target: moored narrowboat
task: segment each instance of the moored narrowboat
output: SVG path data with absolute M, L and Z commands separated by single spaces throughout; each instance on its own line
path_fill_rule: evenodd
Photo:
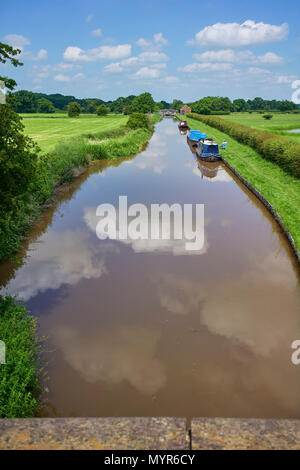
M 197 146 L 200 140 L 205 140 L 207 136 L 205 134 L 198 130 L 190 130 L 188 134 L 187 139 L 188 143 L 193 146 Z
M 204 141 L 200 140 L 198 144 L 197 143 L 196 153 L 200 160 L 211 162 L 221 160 L 221 156 L 219 152 L 219 147 L 217 143 L 211 139 L 205 139 Z
M 187 130 L 189 129 L 189 125 L 188 127 L 187 121 L 185 121 L 181 120 L 178 125 L 179 129 L 182 130 Z

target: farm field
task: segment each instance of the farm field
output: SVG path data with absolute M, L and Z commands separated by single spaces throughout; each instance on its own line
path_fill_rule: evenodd
M 299 143 L 300 139 L 300 134 L 290 134 L 285 131 L 296 129 L 300 129 L 300 114 L 288 114 L 274 113 L 272 120 L 266 120 L 262 117 L 263 115 L 258 113 L 254 113 L 250 114 L 247 112 L 245 113 L 233 113 L 229 115 L 222 116 L 223 119 L 231 121 L 237 123 L 242 124 L 249 127 L 272 133 L 278 135 L 282 135 Z M 272 114 L 271 110 L 271 112 L 267 114 Z
M 110 114 L 106 116 L 99 116 L 86 114 L 75 118 L 70 118 L 65 114 L 20 114 L 23 119 L 23 123 L 25 127 L 25 133 L 37 142 L 43 152 L 47 152 L 53 150 L 60 140 L 67 137 L 78 136 L 85 133 L 94 133 L 102 131 L 108 131 L 122 126 L 126 124 L 128 117 L 121 114 Z

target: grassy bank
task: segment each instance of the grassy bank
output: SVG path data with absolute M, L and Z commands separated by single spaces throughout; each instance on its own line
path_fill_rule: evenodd
M 233 123 L 242 124 L 251 128 L 260 130 L 274 134 L 279 135 L 285 136 L 287 138 L 296 142 L 300 142 L 300 134 L 292 134 L 285 132 L 293 129 L 300 129 L 300 113 L 296 114 L 292 113 L 288 114 L 280 113 L 274 113 L 271 120 L 265 120 L 262 116 L 262 114 L 256 113 L 233 113 L 222 118 L 226 120 Z
M 208 137 L 213 137 L 216 141 L 221 143 L 225 137 L 228 142 L 228 147 L 224 154 L 226 160 L 266 198 L 270 202 L 281 217 L 285 226 L 290 232 L 294 238 L 298 251 L 300 248 L 300 187 L 299 179 L 289 174 L 276 164 L 264 158 L 249 146 L 241 144 L 227 134 L 215 128 L 194 119 L 187 117 L 188 123 L 191 128 L 199 129 L 207 133 Z
M 6 347 L 6 364 L 0 364 L 0 418 L 33 417 L 37 411 L 38 405 L 38 400 L 37 395 L 39 390 L 38 377 L 40 368 L 39 363 L 40 346 L 36 336 L 36 327 L 37 321 L 33 317 L 29 316 L 24 306 L 20 303 L 15 302 L 11 297 L 4 298 L 0 296 L 0 340 L 4 342 Z
M 119 128 L 127 123 L 128 117 L 121 114 L 110 114 L 106 116 L 88 115 L 81 115 L 78 117 L 70 118 L 65 114 L 21 114 L 25 128 L 25 133 L 38 143 L 43 152 L 53 151 L 59 140 L 70 137 L 78 136 L 85 133 L 95 133 L 100 131 L 108 131 Z

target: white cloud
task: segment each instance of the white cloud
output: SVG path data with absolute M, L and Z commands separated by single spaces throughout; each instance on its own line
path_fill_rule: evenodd
M 43 49 L 40 49 L 40 50 L 37 55 L 37 60 L 44 60 L 48 58 L 48 54 L 47 50 Z
M 72 70 L 76 68 L 80 68 L 81 66 L 76 64 L 70 63 L 59 63 L 61 64 L 56 64 L 53 68 L 53 69 L 55 72 L 59 72 L 68 70 Z
M 4 37 L 4 41 L 8 43 L 10 45 L 14 47 L 18 48 L 22 50 L 25 46 L 30 45 L 30 43 L 29 39 L 21 35 L 13 34 L 9 34 Z
M 169 60 L 169 58 L 165 53 L 161 52 L 153 51 L 155 52 L 145 52 L 140 54 L 139 57 L 141 61 L 148 62 L 164 62 Z
M 170 84 L 175 84 L 179 82 L 179 79 L 175 76 L 167 76 L 163 78 L 162 81 L 166 83 L 172 85 Z
M 285 76 L 287 75 L 281 75 L 277 77 L 276 83 L 281 84 L 290 84 L 295 80 L 297 79 L 297 76 L 293 75 Z
M 249 69 L 248 67 L 248 72 L 254 74 L 270 74 L 271 72 L 269 70 L 258 67 L 250 67 Z
M 159 78 L 161 72 L 156 68 L 147 67 L 143 67 L 137 71 L 133 76 L 135 78 L 140 79 L 155 78 Z
M 64 74 L 58 74 L 54 76 L 54 80 L 56 81 L 63 82 L 68 82 L 72 79 L 70 77 Z
M 276 54 L 271 52 L 269 52 L 261 56 L 258 56 L 258 61 L 263 64 L 276 65 L 282 65 L 280 64 L 284 63 L 284 59 Z
M 123 66 L 122 68 L 119 62 L 115 63 L 113 63 L 109 64 L 104 67 L 104 71 L 110 73 L 119 73 L 124 71 L 124 70 Z
M 232 47 L 247 46 L 257 44 L 274 42 L 284 40 L 287 36 L 290 28 L 286 22 L 279 26 L 267 24 L 261 22 L 257 23 L 252 20 L 248 20 L 242 24 L 236 23 L 217 23 L 211 26 L 207 26 L 196 34 L 194 39 L 186 43 L 190 45 L 220 47 Z
M 84 20 L 88 23 L 91 22 L 92 18 L 93 20 L 93 16 L 94 15 L 90 14 L 86 17 L 86 20 Z
M 75 46 L 71 46 L 67 47 L 64 53 L 64 59 L 76 62 L 94 62 L 98 60 L 115 60 L 123 58 L 130 56 L 131 52 L 131 45 L 127 44 L 122 45 L 112 46 L 102 46 L 85 51 L 80 48 Z
M 21 50 L 22 52 L 20 56 L 18 57 L 21 59 L 33 61 L 37 61 L 44 60 L 48 58 L 48 53 L 46 49 L 40 49 L 36 55 L 33 52 L 29 51 L 25 51 L 24 53 L 24 48 L 29 45 L 31 44 L 29 39 L 21 35 L 13 34 L 9 34 L 4 37 L 4 41 L 8 43 L 10 45 Z
M 102 31 L 99 27 L 98 29 L 93 30 L 91 34 L 96 37 L 100 37 L 102 35 Z
M 196 60 L 200 62 L 211 62 L 234 63 L 245 63 L 279 65 L 283 63 L 284 59 L 276 54 L 272 52 L 268 52 L 261 56 L 256 56 L 252 51 L 248 50 L 238 52 L 231 49 L 224 49 L 220 50 L 209 50 L 201 54 L 194 54 L 193 57 Z
M 154 35 L 154 42 L 159 45 L 163 46 L 167 46 L 169 45 L 169 41 L 165 38 L 164 38 L 162 33 L 158 33 Z
M 115 62 L 108 65 L 104 67 L 104 72 L 116 73 L 120 73 L 129 68 L 134 67 L 141 67 L 145 64 L 151 62 L 158 62 L 150 66 L 153 68 L 166 68 L 166 64 L 160 62 L 165 62 L 169 60 L 169 57 L 165 54 L 161 52 L 146 52 L 142 53 L 135 57 L 130 57 L 119 62 Z
M 26 51 L 22 53 L 20 57 L 22 60 L 37 61 L 45 60 L 48 58 L 48 54 L 47 50 L 43 49 L 41 49 L 36 55 L 30 51 Z
M 73 79 L 78 80 L 84 79 L 85 77 L 86 76 L 82 73 L 77 73 L 79 74 L 74 75 Z
M 144 38 L 139 38 L 141 39 L 137 40 L 136 44 L 143 49 L 146 49 L 151 47 L 152 46 L 152 42 L 150 41 L 145 40 Z
M 179 69 L 182 72 L 194 73 L 199 72 L 207 72 L 216 71 L 214 72 L 223 71 L 227 71 L 232 69 L 232 65 L 228 63 L 211 63 L 207 62 L 209 63 L 195 63 L 189 64 L 184 67 Z
M 138 39 L 136 43 L 140 48 L 145 49 L 150 49 L 154 50 L 159 49 L 165 46 L 169 45 L 169 41 L 165 38 L 164 37 L 162 33 L 157 33 L 153 35 L 153 40 L 149 40 L 142 38 Z

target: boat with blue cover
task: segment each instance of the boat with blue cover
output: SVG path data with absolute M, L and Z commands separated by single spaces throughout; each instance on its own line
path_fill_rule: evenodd
M 217 143 L 211 139 L 207 139 L 203 140 L 200 140 L 197 145 L 196 149 L 196 153 L 199 159 L 204 160 L 202 161 L 214 162 L 220 160 L 221 160 L 221 156 L 219 152 L 219 147 Z
M 188 134 L 187 139 L 188 143 L 193 146 L 197 146 L 200 140 L 205 140 L 207 136 L 207 135 L 198 130 L 190 130 Z

